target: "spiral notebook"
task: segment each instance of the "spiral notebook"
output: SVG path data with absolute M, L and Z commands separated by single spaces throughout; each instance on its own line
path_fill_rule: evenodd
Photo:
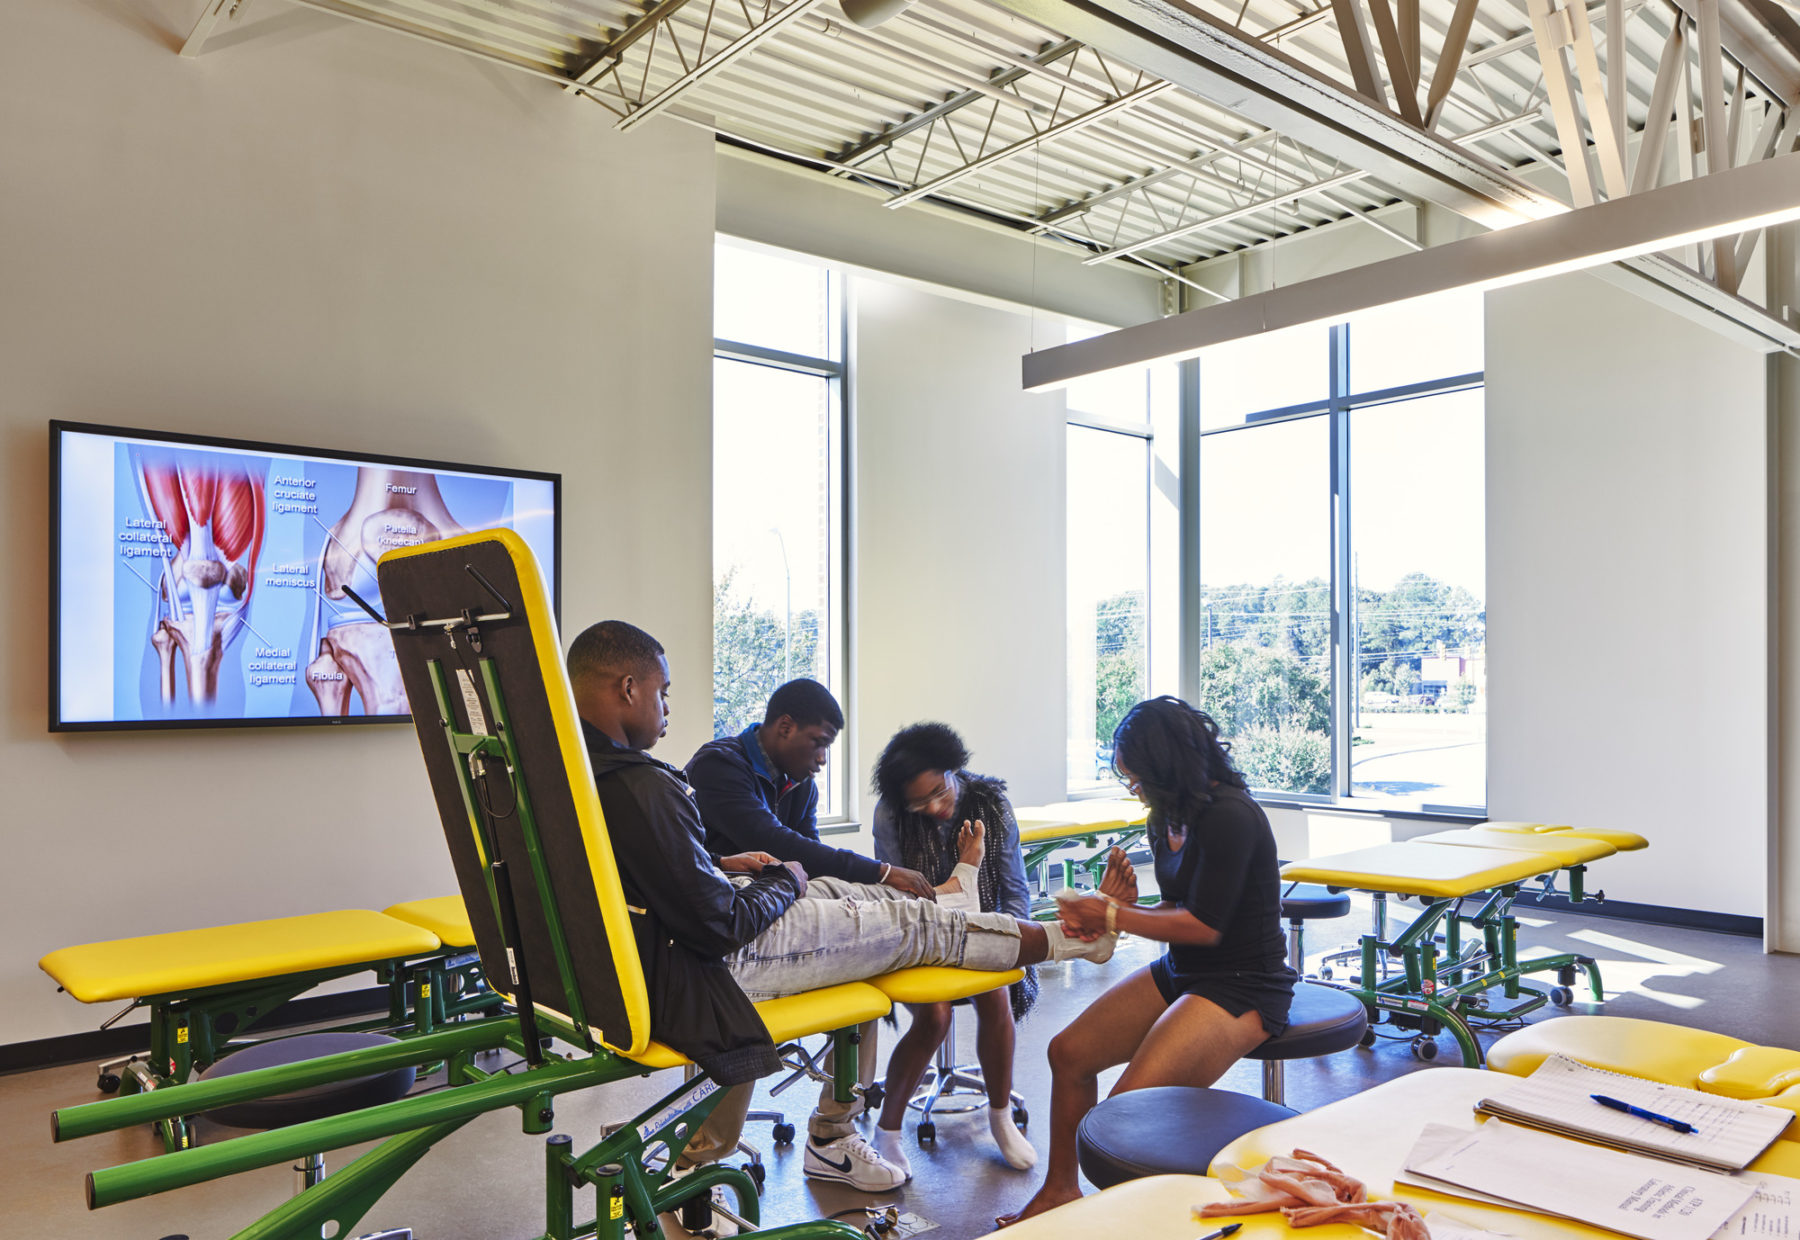
M 1738 1172 L 1763 1153 L 1792 1121 L 1795 1113 L 1780 1108 L 1732 1099 L 1594 1068 L 1560 1055 L 1552 1055 L 1529 1078 L 1517 1079 L 1510 1087 L 1476 1104 L 1476 1111 L 1514 1123 L 1602 1145 L 1714 1171 Z M 1591 1099 L 1598 1093 L 1695 1126 L 1696 1133 L 1680 1133 L 1663 1124 L 1606 1108 Z

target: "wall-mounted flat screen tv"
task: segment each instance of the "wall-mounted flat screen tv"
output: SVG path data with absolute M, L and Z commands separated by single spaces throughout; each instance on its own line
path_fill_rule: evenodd
M 537 554 L 553 601 L 558 594 L 560 475 L 60 422 L 51 422 L 51 731 L 397 721 L 410 717 L 388 633 L 349 597 L 351 591 L 382 611 L 374 564 L 384 551 L 502 525 L 518 531 Z

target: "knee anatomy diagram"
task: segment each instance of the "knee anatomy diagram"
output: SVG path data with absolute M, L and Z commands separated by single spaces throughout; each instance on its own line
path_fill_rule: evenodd
M 265 517 L 263 480 L 242 466 L 180 460 L 146 462 L 140 469 L 141 485 L 156 522 L 155 536 L 162 567 L 150 640 L 159 660 L 162 702 L 173 703 L 176 697 L 175 664 L 178 655 L 185 667 L 188 694 L 193 702 L 206 703 L 216 699 L 221 656 L 243 630 L 255 585 L 255 571 L 263 539 Z
M 348 596 L 352 591 L 380 610 L 375 563 L 384 552 L 525 520 L 543 532 L 553 531 L 554 498 L 546 483 L 456 472 L 179 447 L 133 445 L 116 458 L 114 482 L 97 484 L 89 497 L 113 486 L 112 520 L 99 527 L 112 542 L 115 578 L 110 595 L 89 590 L 82 595 L 85 635 L 111 643 L 116 719 L 286 718 L 406 715 L 408 709 L 389 635 Z
M 371 621 L 345 594 L 346 585 L 379 610 L 375 563 L 381 554 L 395 547 L 417 545 L 466 533 L 449 511 L 434 475 L 422 472 L 360 468 L 349 509 L 329 529 L 318 563 L 314 632 L 317 636 L 317 656 L 306 668 L 306 681 L 323 715 L 348 715 L 352 689 L 361 698 L 366 714 L 405 714 L 408 708 L 390 636 L 384 627 Z

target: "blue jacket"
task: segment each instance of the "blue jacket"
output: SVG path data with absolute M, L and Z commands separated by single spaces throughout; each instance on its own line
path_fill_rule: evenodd
M 769 768 L 756 734 L 760 725 L 752 725 L 737 736 L 717 739 L 699 748 L 685 769 L 705 828 L 705 848 L 717 857 L 751 851 L 765 851 L 784 861 L 798 861 L 809 876 L 832 877 L 859 883 L 876 883 L 881 879 L 882 863 L 849 850 L 830 847 L 820 842 L 817 827 L 818 789 L 811 777 L 783 788 L 786 779 Z

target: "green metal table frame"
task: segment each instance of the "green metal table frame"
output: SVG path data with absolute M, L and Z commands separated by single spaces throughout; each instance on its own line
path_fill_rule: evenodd
M 1515 882 L 1491 890 L 1473 915 L 1460 912 L 1466 897 L 1420 898 L 1426 908 L 1405 930 L 1390 940 L 1386 935 L 1385 892 L 1370 892 L 1376 903 L 1373 931 L 1361 937 L 1359 980 L 1345 988 L 1365 1002 L 1372 1029 L 1386 1013 L 1391 1023 L 1417 1027 L 1427 1039 L 1442 1029 L 1452 1034 L 1466 1067 L 1483 1067 L 1484 1054 L 1475 1034 L 1481 1025 L 1520 1017 L 1551 1003 L 1553 994 L 1521 980 L 1529 975 L 1556 972 L 1560 988 L 1572 988 L 1578 972 L 1585 972 L 1594 1002 L 1605 1001 L 1599 969 L 1593 958 L 1570 952 L 1521 960 L 1518 954 L 1517 921 L 1511 909 L 1527 885 Z M 1577 904 L 1589 898 L 1584 891 L 1585 865 L 1568 866 L 1568 899 Z M 1497 989 L 1508 1000 L 1524 999 L 1500 1012 L 1488 1010 L 1489 994 Z M 1555 874 L 1542 876 L 1539 897 L 1555 893 Z M 1387 958 L 1398 958 L 1399 966 L 1390 972 L 1381 967 Z

